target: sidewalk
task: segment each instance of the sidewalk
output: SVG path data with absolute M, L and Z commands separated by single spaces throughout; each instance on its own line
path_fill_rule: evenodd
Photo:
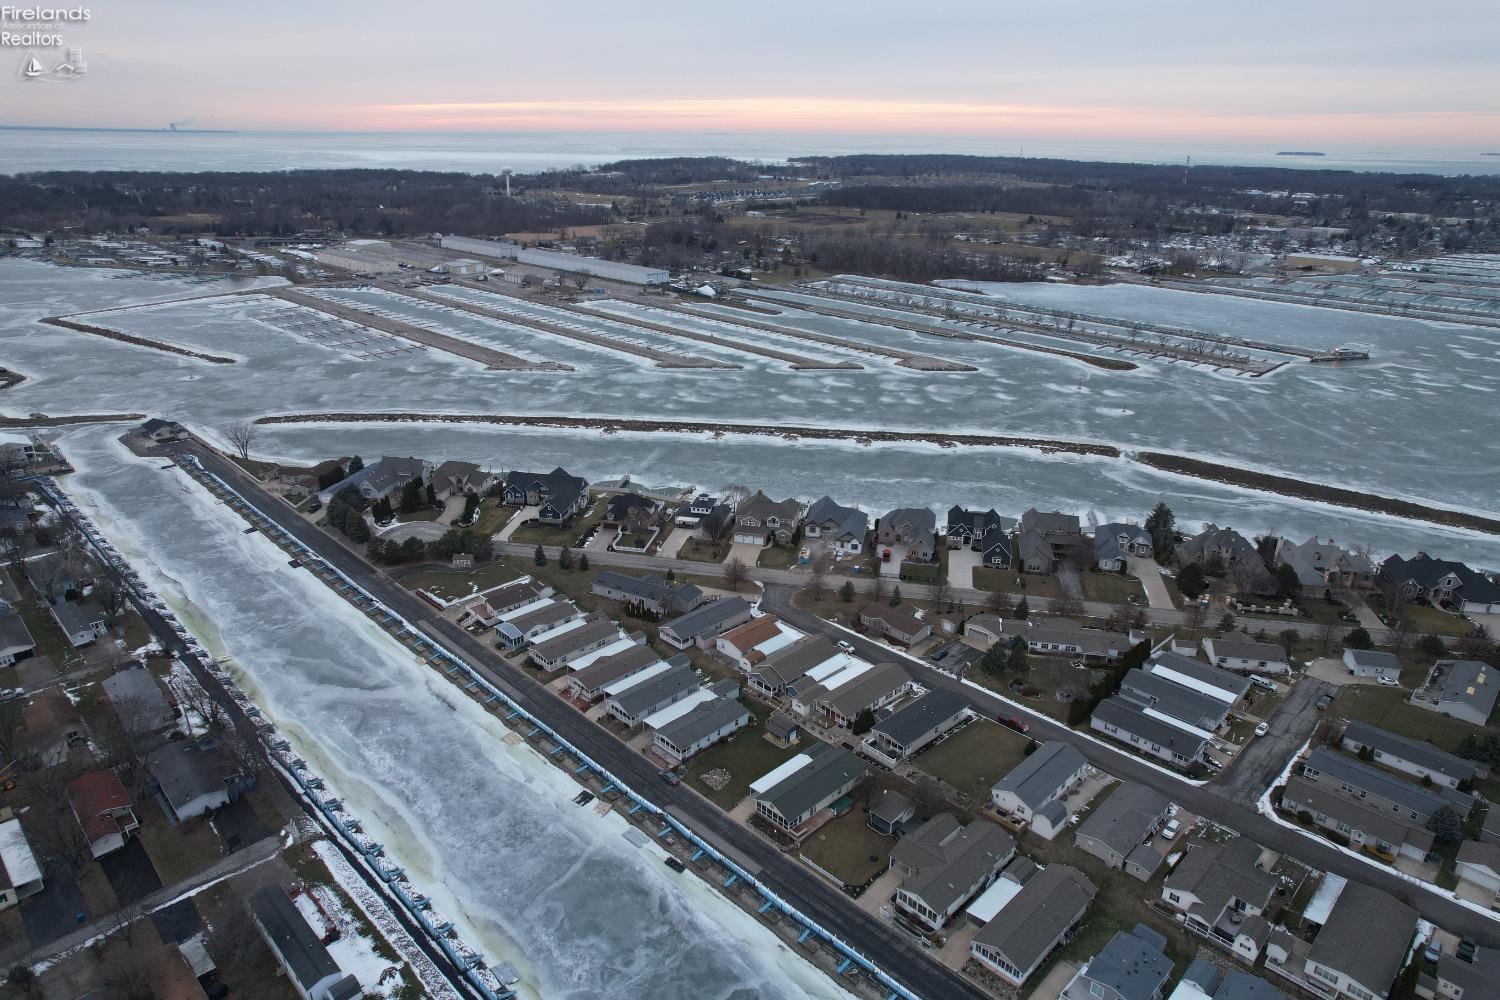
M 180 897 L 193 895 L 212 884 L 228 877 L 258 866 L 277 856 L 283 847 L 279 834 L 269 836 L 220 860 L 210 867 L 176 883 L 163 887 L 131 906 L 119 909 L 27 953 L 21 952 L 21 945 L 0 953 L 0 964 L 7 968 L 17 964 L 32 966 L 84 945 L 95 938 L 119 929 L 122 914 L 132 923 L 175 901 Z

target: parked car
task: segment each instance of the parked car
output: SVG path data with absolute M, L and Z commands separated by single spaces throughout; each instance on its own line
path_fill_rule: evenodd
M 665 864 L 674 871 L 680 873 L 685 872 L 685 865 L 681 860 L 674 856 L 670 856 L 665 859 Z
M 852 643 L 846 640 L 839 640 L 836 644 L 837 648 L 848 654 L 852 654 L 855 652 L 855 648 Z
M 1333 695 L 1329 693 L 1325 693 L 1320 695 L 1315 704 L 1315 710 L 1322 711 L 1327 709 L 1333 700 Z
M 321 510 L 323 505 L 319 501 L 315 501 L 306 508 L 306 513 L 316 513 Z
M 1164 839 L 1169 841 L 1174 840 L 1181 830 L 1181 824 L 1179 820 L 1171 819 L 1163 828 L 1160 835 Z
M 1440 943 L 1435 938 L 1431 938 L 1427 942 L 1423 951 L 1423 957 L 1427 962 L 1436 963 L 1440 960 L 1442 952 Z
M 1258 737 L 1266 736 L 1269 731 L 1269 727 L 1268 723 L 1263 721 L 1256 726 L 1254 730 L 1254 735 Z
M 682 778 L 675 770 L 669 769 L 660 772 L 660 777 L 670 785 L 675 786 L 680 784 Z
M 892 551 L 889 549 L 883 549 L 881 557 L 882 562 L 890 562 L 892 555 Z
M 1384 686 L 1399 686 L 1399 682 L 1397 679 L 1382 675 L 1377 678 L 1377 684 Z
M 1472 963 L 1476 953 L 1476 942 L 1471 939 L 1465 938 L 1460 941 L 1455 954 L 1461 961 Z
M 1017 716 L 1002 716 L 997 717 L 997 721 L 1021 733 L 1028 733 L 1030 728 L 1029 723 Z

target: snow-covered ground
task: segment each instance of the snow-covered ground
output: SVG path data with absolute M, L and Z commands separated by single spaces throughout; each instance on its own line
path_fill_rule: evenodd
M 742 370 L 664 372 L 617 352 L 590 349 L 476 317 L 432 309 L 444 325 L 465 336 L 576 365 L 576 374 L 491 372 L 436 350 L 361 361 L 256 321 L 267 300 L 230 298 L 113 313 L 109 326 L 244 361 L 218 366 L 34 323 L 42 316 L 212 291 L 215 286 L 126 278 L 23 261 L 0 261 L 0 331 L 9 364 L 31 378 L 5 392 L 7 413 L 149 410 L 207 432 L 270 412 L 393 410 L 591 414 L 1050 436 L 1172 451 L 1466 509 L 1495 512 L 1500 494 L 1500 445 L 1488 428 L 1500 387 L 1500 331 L 1136 286 L 1002 285 L 996 293 L 1013 300 L 1305 344 L 1365 343 L 1375 360 L 1333 369 L 1296 362 L 1263 381 L 1216 377 L 1196 367 L 1148 363 L 1133 373 L 1104 372 L 1061 359 L 805 314 L 789 314 L 776 322 L 952 358 L 977 366 L 975 373 L 921 374 L 864 356 L 864 371 L 806 373 L 739 355 Z M 607 471 L 712 487 L 738 482 L 810 498 L 825 493 L 871 507 L 974 503 L 1014 511 L 1033 505 L 1138 517 L 1165 496 L 1186 526 L 1213 519 L 1252 533 L 1268 531 L 1365 543 L 1381 552 L 1416 549 L 1500 566 L 1500 541 L 1313 505 L 1158 473 L 1130 463 L 1006 451 L 947 451 L 888 445 L 858 450 L 761 438 L 719 442 L 586 432 L 548 437 L 538 432 L 428 425 L 413 427 L 276 428 L 264 434 L 264 449 L 285 460 L 316 460 L 358 449 L 368 456 L 402 452 L 515 466 L 544 460 L 586 474 Z
M 506 745 L 502 725 L 302 569 L 292 569 L 281 551 L 181 474 L 133 457 L 113 439 L 119 429 L 91 427 L 67 431 L 62 444 L 79 471 L 67 484 L 83 508 L 215 655 L 229 655 L 238 681 L 395 860 L 472 943 L 495 961 L 512 960 L 522 974 L 524 995 L 551 998 L 664 998 L 674 1000 L 846 996 L 839 988 L 746 914 L 699 880 L 670 872 L 655 851 L 636 847 L 623 836 L 626 821 L 572 805 L 577 785 L 528 747 Z

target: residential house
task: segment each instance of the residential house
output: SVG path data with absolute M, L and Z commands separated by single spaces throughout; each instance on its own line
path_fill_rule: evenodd
M 91 585 L 93 568 L 86 558 L 74 558 L 58 551 L 44 553 L 24 560 L 24 571 L 28 580 L 37 593 L 50 605 L 55 605 L 67 600 L 70 594 L 80 594 Z
M 1434 665 L 1434 674 L 1432 707 L 1443 715 L 1459 719 L 1477 726 L 1486 726 L 1495 706 L 1497 696 L 1500 692 L 1500 680 L 1497 680 L 1495 669 L 1482 662 L 1473 660 L 1441 660 Z
M 866 825 L 880 834 L 897 837 L 905 827 L 915 816 L 916 806 L 909 798 L 897 792 L 887 789 L 882 791 L 879 797 L 869 811 Z
M 23 619 L 10 608 L 0 605 L 0 666 L 10 666 L 18 660 L 25 659 L 33 655 L 35 650 L 35 643 Z
M 1109 523 L 1096 528 L 1093 535 L 1094 563 L 1097 568 L 1106 572 L 1123 572 L 1130 557 L 1151 558 L 1154 552 L 1154 542 L 1150 533 L 1140 526 L 1122 523 Z
M 648 532 L 657 526 L 663 505 L 658 501 L 634 492 L 623 492 L 608 497 L 601 526 L 618 528 L 622 534 Z
M 1281 807 L 1287 812 L 1310 820 L 1318 826 L 1348 839 L 1353 847 L 1366 849 L 1392 860 L 1400 855 L 1414 861 L 1422 861 L 1432 849 L 1434 838 L 1422 821 L 1413 820 L 1361 798 L 1357 790 L 1345 792 L 1339 787 L 1322 785 L 1299 776 L 1290 776 L 1282 790 Z
M 43 873 L 19 820 L 12 817 L 8 808 L 0 812 L 0 861 L 0 912 L 42 891 L 44 884 Z
M 889 867 L 905 874 L 893 897 L 896 914 L 930 934 L 939 931 L 976 896 L 987 888 L 1005 865 L 1016 855 L 1015 838 L 995 824 L 978 820 L 964 826 L 948 812 L 936 814 L 914 832 L 898 841 L 890 853 Z
M 800 722 L 787 712 L 779 710 L 768 715 L 763 728 L 763 737 L 770 742 L 784 749 L 791 748 L 800 742 L 801 733 Z
M 243 790 L 254 783 L 253 776 L 247 775 L 224 748 L 212 740 L 182 740 L 168 743 L 151 753 L 147 761 L 153 785 L 171 810 L 176 822 L 183 822 L 222 807 L 237 798 Z
M 1402 667 L 1401 660 L 1394 654 L 1377 650 L 1365 650 L 1346 647 L 1343 654 L 1343 661 L 1352 676 L 1399 682 Z
M 1250 974 L 1236 970 L 1226 971 L 1200 955 L 1190 963 L 1167 1000 L 1287 1000 L 1286 995 L 1265 980 Z
M 1037 970 L 1083 918 L 1098 890 L 1079 870 L 1063 864 L 1054 863 L 1035 873 L 975 935 L 970 946 L 971 956 L 1012 986 L 1021 986 Z
M 1359 721 L 1349 721 L 1341 737 L 1344 750 L 1357 754 L 1368 748 L 1375 763 L 1423 779 L 1429 779 L 1435 784 L 1457 789 L 1461 784 L 1475 780 L 1480 766 L 1474 762 L 1439 749 L 1430 742 L 1411 739 Z
M 1245 837 L 1220 842 L 1195 837 L 1186 843 L 1187 854 L 1166 877 L 1161 892 L 1162 898 L 1183 917 L 1184 928 L 1227 949 L 1249 964 L 1256 963 L 1271 928 L 1263 914 L 1273 900 L 1280 878 L 1261 867 L 1262 847 Z
M 1417 914 L 1410 906 L 1375 888 L 1352 881 L 1344 886 L 1329 915 L 1313 942 L 1305 963 L 1306 981 L 1328 996 L 1348 996 L 1364 1000 L 1387 998 L 1396 975 L 1404 965 L 1415 930 Z
M 890 511 L 876 521 L 875 543 L 881 547 L 905 546 L 901 560 L 919 563 L 932 563 L 938 560 L 936 525 L 936 517 L 932 510 L 925 508 L 898 508 Z
M 1209 661 L 1218 667 L 1228 670 L 1265 675 L 1284 675 L 1290 673 L 1291 667 L 1284 648 L 1273 644 L 1253 641 L 1221 638 L 1206 638 L 1201 641 L 1203 649 Z
M 689 662 L 680 657 L 674 657 L 603 687 L 607 714 L 632 730 L 650 716 L 688 697 L 701 688 L 701 680 Z
M 1465 961 L 1450 953 L 1444 952 L 1440 955 L 1435 976 L 1437 996 L 1447 1000 L 1479 1000 L 1494 995 L 1500 982 L 1500 949 L 1477 946 L 1471 961 Z
M 768 700 L 776 700 L 784 695 L 788 687 L 806 676 L 808 672 L 843 656 L 830 639 L 820 634 L 805 636 L 794 640 L 791 644 L 768 655 L 758 663 L 752 665 L 747 677 L 750 689 Z
M 571 696 L 586 704 L 594 704 L 604 697 L 605 688 L 663 662 L 654 649 L 647 644 L 633 644 L 626 650 L 596 659 L 587 665 L 569 673 L 567 680 Z M 685 664 L 690 662 L 684 654 L 672 659 Z
M 1136 668 L 1127 672 L 1121 680 L 1119 691 L 1121 696 L 1137 703 L 1155 717 L 1184 729 L 1211 734 L 1218 731 L 1227 721 L 1230 704 L 1214 695 L 1146 669 Z
M 1249 679 L 1210 665 L 1191 657 L 1168 651 L 1162 651 L 1155 654 L 1144 669 L 1157 676 L 1163 677 L 1183 686 L 1221 700 L 1231 707 L 1239 703 L 1250 689 L 1251 683 Z
M 653 733 L 652 751 L 674 767 L 751 723 L 751 716 L 739 699 L 739 685 L 732 680 L 723 680 L 692 695 L 643 720 L 644 727 Z
M 93 601 L 73 601 L 69 600 L 47 606 L 49 611 L 60 629 L 74 648 L 86 646 L 105 636 L 107 632 L 105 611 Z
M 1209 734 L 1184 729 L 1154 717 L 1138 702 L 1118 695 L 1107 699 L 1096 706 L 1090 720 L 1090 728 L 1184 770 L 1201 760 L 1210 740 Z
M 716 638 L 714 647 L 717 652 L 746 673 L 777 651 L 785 648 L 803 637 L 802 633 L 771 614 L 764 614 L 721 634 Z
M 523 579 L 475 594 L 464 607 L 457 622 L 462 628 L 492 628 L 500 622 L 503 615 L 540 601 L 553 593 L 553 588 L 530 578 Z
M 144 436 L 157 443 L 176 441 L 185 439 L 188 435 L 184 427 L 179 423 L 158 418 L 150 418 L 141 425 L 141 431 Z
M 981 553 L 981 564 L 1008 569 L 1013 559 L 1011 536 L 1018 522 L 1014 519 L 1001 516 L 993 509 L 982 511 L 971 511 L 955 505 L 947 514 L 946 537 L 949 549 L 967 548 Z
M 709 494 L 700 494 L 690 500 L 684 501 L 678 505 L 674 517 L 675 525 L 683 527 L 695 527 L 716 508 L 722 506 L 717 498 Z
M 932 632 L 931 627 L 907 609 L 881 602 L 867 605 L 858 612 L 859 623 L 873 636 L 885 638 L 898 645 L 909 646 L 930 636 Z
M 819 744 L 797 755 L 751 783 L 750 790 L 754 798 L 757 816 L 800 843 L 815 827 L 813 821 L 847 794 L 869 774 L 867 765 L 853 753 L 841 747 Z
M 1304 590 L 1319 593 L 1332 589 L 1369 590 L 1373 585 L 1377 570 L 1369 556 L 1339 548 L 1331 538 L 1325 543 L 1313 536 L 1299 546 L 1286 539 L 1279 539 L 1275 553 L 1275 562 L 1293 567 Z
M 1306 757 L 1301 773 L 1302 777 L 1324 788 L 1334 788 L 1368 801 L 1378 808 L 1391 810 L 1392 815 L 1417 823 L 1425 824 L 1441 809 L 1450 808 L 1462 819 L 1468 816 L 1475 802 L 1473 795 L 1442 787 L 1426 788 L 1398 777 L 1380 768 L 1342 755 L 1326 747 L 1316 747 Z
M 417 479 L 426 485 L 434 469 L 433 462 L 421 458 L 385 456 L 381 458 L 376 464 L 360 471 L 335 489 L 335 494 L 347 485 L 354 485 L 362 497 L 371 501 L 400 494 L 410 480 Z
M 1461 844 L 1456 856 L 1455 871 L 1461 885 L 1465 884 L 1487 894 L 1492 904 L 1500 894 L 1500 845 L 1474 840 L 1467 840 Z
M 1276 592 L 1276 580 L 1266 567 L 1254 544 L 1234 530 L 1207 524 L 1202 532 L 1185 540 L 1177 546 L 1175 557 L 1178 567 L 1196 563 L 1211 571 L 1223 570 L 1241 594 L 1271 594 Z
M 1173 962 L 1165 953 L 1166 941 L 1165 936 L 1139 922 L 1131 932 L 1117 931 L 1105 947 L 1082 965 L 1061 991 L 1059 1000 L 1160 1000 L 1173 968 Z
M 591 588 L 593 594 L 643 608 L 658 615 L 680 615 L 692 610 L 704 601 L 706 595 L 696 586 L 689 583 L 672 583 L 656 573 L 634 577 L 606 570 L 596 577 Z
M 71 749 L 87 742 L 87 731 L 77 709 L 59 687 L 38 692 L 22 710 L 24 741 L 16 744 L 36 755 L 45 766 L 54 767 L 67 760 Z
M 1058 512 L 1044 512 L 1031 508 L 1023 513 L 1019 526 L 1019 553 L 1021 565 L 1026 572 L 1039 573 L 1051 573 L 1059 561 L 1083 551 L 1085 542 L 1077 516 Z
M 343 972 L 287 894 L 279 885 L 271 884 L 258 889 L 249 899 L 249 908 L 255 925 L 284 970 L 288 981 L 302 1000 L 353 1000 L 365 994 L 357 978 Z
M 802 505 L 793 497 L 779 502 L 772 500 L 761 491 L 757 491 L 753 496 L 740 503 L 734 510 L 732 539 L 735 544 L 766 545 L 789 545 L 797 529 L 802 512 Z
M 432 471 L 430 481 L 437 499 L 441 502 L 452 496 L 486 496 L 497 481 L 493 473 L 483 470 L 476 464 L 458 461 L 446 461 Z
M 540 598 L 501 614 L 494 628 L 496 645 L 512 652 L 518 651 L 530 643 L 548 634 L 573 623 L 582 622 L 586 616 L 584 611 L 568 601 L 548 598 Z
M 590 501 L 587 480 L 570 474 L 560 466 L 548 473 L 539 473 L 520 471 L 508 473 L 502 482 L 502 496 L 506 504 L 523 507 L 538 507 L 536 519 L 545 524 L 562 525 L 587 509 Z
M 1000 814 L 1025 824 L 1044 839 L 1051 840 L 1066 826 L 1067 812 L 1061 802 L 1082 780 L 1090 766 L 1076 748 L 1060 741 L 1048 741 L 1039 745 L 991 788 L 990 805 Z
M 529 659 L 543 671 L 554 672 L 587 654 L 612 644 L 622 638 L 622 633 L 614 622 L 601 615 L 597 617 L 591 616 L 578 623 L 571 623 L 538 636 L 528 652 Z
M 122 848 L 140 826 L 134 813 L 132 800 L 113 768 L 85 772 L 68 784 L 66 794 L 70 807 L 89 845 L 91 855 L 97 859 Z
M 1465 613 L 1500 613 L 1500 588 L 1489 577 L 1455 561 L 1434 559 L 1420 552 L 1415 558 L 1409 560 L 1397 555 L 1390 556 L 1380 568 L 1379 576 L 1396 586 L 1406 598 L 1421 598 L 1436 606 L 1448 604 Z
M 737 595 L 713 600 L 663 624 L 658 632 L 661 640 L 678 649 L 686 649 L 694 644 L 701 649 L 708 649 L 714 644 L 718 636 L 751 619 L 753 613 L 751 605 Z
M 1103 861 L 1108 867 L 1124 871 L 1143 882 L 1150 880 L 1164 858 L 1153 844 L 1155 834 L 1167 820 L 1171 805 L 1167 798 L 1150 787 L 1129 782 L 1123 782 L 1114 788 L 1111 794 L 1096 806 L 1075 831 L 1075 846 Z
M 133 664 L 121 668 L 100 683 L 113 712 L 131 738 L 143 739 L 162 734 L 176 727 L 176 713 L 163 694 L 160 685 L 144 666 Z
M 853 555 L 862 554 L 869 529 L 868 515 L 859 509 L 841 506 L 826 495 L 810 505 L 804 519 L 803 532 L 805 537 L 821 539 L 838 552 Z
M 875 748 L 888 764 L 908 759 L 914 756 L 969 719 L 973 714 L 967 696 L 944 689 L 936 689 L 925 694 L 875 724 L 866 741 L 866 746 Z
M 907 669 L 895 663 L 872 664 L 848 654 L 838 654 L 788 685 L 786 690 L 792 711 L 804 719 L 815 712 L 826 725 L 849 726 L 864 710 L 875 711 L 897 701 L 912 689 L 913 681 Z
M 716 505 L 706 514 L 695 523 L 693 537 L 695 541 L 707 544 L 717 544 L 725 537 L 735 523 L 735 508 L 728 504 L 721 503 Z
M 1029 652 L 1045 655 L 1067 655 L 1090 661 L 1111 661 L 1119 658 L 1131 646 L 1127 636 L 1100 629 L 1087 628 L 1070 619 L 1058 618 L 1039 620 L 1005 619 L 989 614 L 977 614 L 965 621 L 964 632 L 971 644 L 986 651 L 999 641 L 1008 642 L 1017 635 L 1025 641 Z

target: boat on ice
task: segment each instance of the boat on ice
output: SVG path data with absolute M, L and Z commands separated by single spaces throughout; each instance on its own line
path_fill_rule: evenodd
M 1309 360 L 1314 363 L 1360 360 L 1366 360 L 1370 358 L 1370 351 L 1359 345 L 1339 345 L 1328 351 L 1311 356 Z

